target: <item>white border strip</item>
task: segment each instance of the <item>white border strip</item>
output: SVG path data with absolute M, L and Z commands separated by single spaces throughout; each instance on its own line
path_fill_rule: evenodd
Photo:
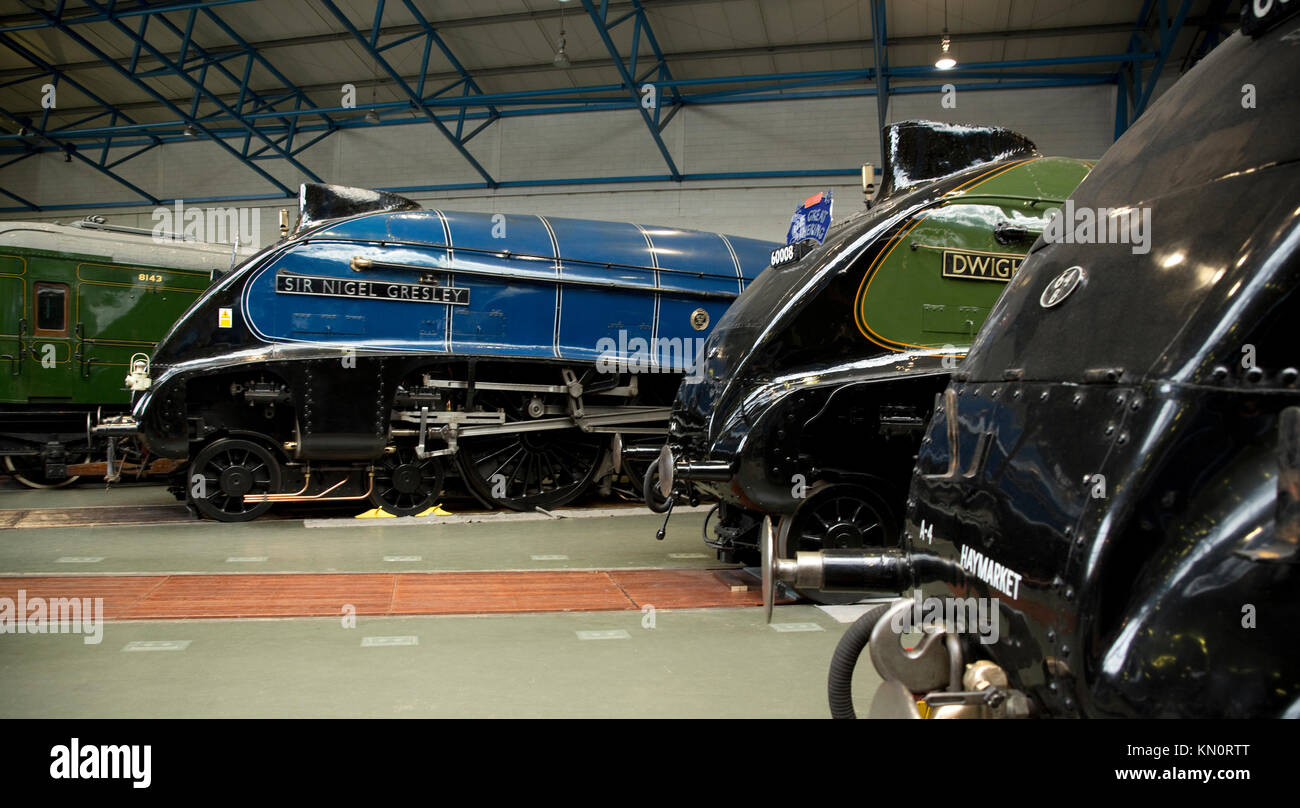
M 351 518 L 309 519 L 302 520 L 305 528 L 416 527 L 424 527 L 446 524 L 494 523 L 545 521 L 568 518 L 592 518 L 638 516 L 660 516 L 647 509 L 630 507 L 626 508 L 581 509 L 564 509 L 551 511 L 549 515 L 531 512 L 502 512 L 467 514 L 443 516 L 378 518 L 361 519 Z M 713 506 L 709 505 L 692 506 L 678 506 L 673 509 L 678 513 L 705 513 Z

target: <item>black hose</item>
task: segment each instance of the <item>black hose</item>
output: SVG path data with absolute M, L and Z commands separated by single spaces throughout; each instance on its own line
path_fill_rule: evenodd
M 669 499 L 660 495 L 655 484 L 655 480 L 658 464 L 652 462 L 647 468 L 643 480 L 643 497 L 647 505 L 652 512 L 661 514 L 667 512 L 669 508 Z
M 710 538 L 708 531 L 709 521 L 720 509 L 720 503 L 714 505 L 707 513 L 702 528 L 702 532 L 704 543 L 710 546 L 717 546 L 718 541 Z
M 856 719 L 852 695 L 852 682 L 854 670 L 861 653 L 867 645 L 873 630 L 880 619 L 890 607 L 887 603 L 870 609 L 855 621 L 841 638 L 833 654 L 828 676 L 828 696 L 832 719 Z

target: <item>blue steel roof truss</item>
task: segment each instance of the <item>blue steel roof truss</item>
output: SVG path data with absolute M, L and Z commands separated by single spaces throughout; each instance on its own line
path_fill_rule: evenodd
M 68 159 L 75 158 L 151 203 L 157 204 L 159 200 L 112 170 L 122 159 L 109 164 L 107 159 L 112 140 L 111 136 L 104 139 L 100 159 L 94 160 L 82 154 L 75 144 L 52 136 L 46 131 L 49 109 L 45 107 L 40 125 L 35 125 L 26 117 L 0 110 L 0 112 L 65 154 Z M 49 78 L 56 88 L 60 82 L 65 82 L 102 107 L 104 111 L 92 117 L 100 117 L 105 114 L 110 115 L 110 129 L 116 126 L 119 119 L 135 124 L 134 120 L 79 82 L 67 76 L 29 49 L 17 42 L 8 34 L 0 33 L 0 42 L 26 60 L 40 71 L 34 78 Z M 9 165 L 41 151 L 24 140 L 18 148 L 25 153 L 3 165 Z M 40 210 L 36 204 L 1 188 L 5 195 L 19 201 L 29 210 Z M 146 147 L 158 145 L 161 141 L 154 137 Z
M 461 105 L 456 117 L 457 130 L 453 133 L 430 107 L 423 93 L 432 46 L 437 45 L 462 77 L 452 84 L 461 88 L 463 101 L 473 104 L 475 95 L 483 95 L 476 83 L 447 47 L 430 22 L 408 1 L 406 6 L 422 28 L 425 39 L 418 89 L 411 86 L 386 58 L 378 43 L 386 0 L 377 0 L 375 14 L 370 36 L 366 37 L 332 0 L 319 0 L 367 52 L 377 66 L 389 75 L 394 84 L 408 99 L 408 106 L 415 109 L 434 125 L 483 179 L 487 187 L 497 187 L 497 182 L 466 147 L 468 140 L 479 132 L 482 126 L 467 137 L 462 134 L 467 107 Z M 488 106 L 489 122 L 500 116 L 495 107 Z
M 1127 52 L 1128 56 L 1144 56 L 1152 62 L 1151 70 L 1144 76 L 1142 62 L 1135 58 L 1121 62 L 1114 78 L 1117 88 L 1114 136 L 1117 140 L 1144 111 L 1153 94 L 1159 78 L 1192 7 L 1194 0 L 1181 0 L 1176 9 L 1171 11 L 1169 0 L 1144 0 L 1131 36 Z M 1147 30 L 1153 7 L 1156 13 L 1155 30 L 1149 35 Z M 1148 38 L 1153 46 L 1148 48 Z
M 608 0 L 601 0 L 599 7 L 591 0 L 582 0 L 583 5 L 622 79 L 622 87 L 629 93 L 669 171 L 672 181 L 681 181 L 682 177 L 662 137 L 662 130 L 683 102 L 676 85 L 667 84 L 673 79 L 664 56 L 645 16 L 644 9 L 639 0 L 633 0 L 631 11 L 612 21 L 608 20 Z M 609 32 L 630 18 L 634 21 L 630 59 L 626 64 Z M 638 77 L 636 70 L 643 36 L 651 48 L 655 62 Z M 661 118 L 662 105 L 659 95 L 660 86 L 667 86 L 672 95 L 674 108 L 670 114 Z M 643 87 L 650 76 L 655 76 L 652 111 L 643 102 Z
M 64 151 L 154 204 L 159 200 L 112 170 L 129 160 L 164 143 L 209 139 L 275 187 L 273 198 L 295 192 L 261 166 L 268 161 L 292 166 L 308 179 L 320 180 L 299 158 L 304 151 L 340 129 L 431 122 L 483 180 L 426 187 L 435 190 L 635 181 L 669 181 L 757 176 L 805 177 L 854 175 L 859 168 L 684 174 L 678 169 L 661 134 L 684 106 L 809 98 L 878 97 L 878 123 L 883 127 L 892 95 L 941 92 L 944 83 L 894 84 L 891 79 L 940 78 L 962 90 L 1116 84 L 1116 137 L 1145 109 L 1192 4 L 1191 0 L 1145 0 L 1125 53 L 965 64 L 941 73 L 929 65 L 890 67 L 884 0 L 871 0 L 873 65 L 868 69 L 794 72 L 678 80 L 673 75 L 640 0 L 630 0 L 613 11 L 608 0 L 583 0 L 583 5 L 619 77 L 619 83 L 487 94 L 413 0 L 399 0 L 416 23 L 384 39 L 385 0 L 378 0 L 369 32 L 364 32 L 331 0 L 319 0 L 404 98 L 348 107 L 319 105 L 225 21 L 216 9 L 253 0 L 176 0 L 172 2 L 85 0 L 89 8 L 66 14 L 62 1 L 54 12 L 37 10 L 40 20 L 0 29 L 0 43 L 24 57 L 37 73 L 0 84 L 0 88 L 42 78 L 58 87 L 71 86 L 100 108 L 71 122 L 52 124 L 49 113 L 0 112 L 28 130 L 28 135 L 0 134 L 0 168 L 44 151 Z M 666 174 L 501 181 L 493 178 L 466 147 L 473 138 L 503 117 L 636 108 L 664 161 Z M 172 120 L 142 124 L 18 42 L 12 32 L 51 27 L 73 41 L 176 117 Z M 130 60 L 113 58 L 76 31 L 86 23 L 109 24 L 131 42 Z M 197 19 L 212 23 L 233 43 L 211 52 L 194 39 Z M 418 76 L 403 77 L 389 58 L 398 46 L 415 47 L 421 56 Z M 162 76 L 179 77 L 190 87 L 188 99 L 168 99 L 145 79 Z M 452 66 L 455 78 L 445 85 L 430 87 L 431 59 L 436 51 Z M 1028 71 L 1038 68 L 1096 64 L 1119 65 L 1114 73 Z M 621 26 L 630 27 L 630 54 L 622 56 L 613 34 Z M 38 205 L 0 189 L 23 207 L 0 210 L 35 210 Z M 657 103 L 642 105 L 645 83 L 653 84 Z M 214 85 L 238 87 L 223 100 Z M 149 70 L 136 70 L 146 57 L 159 66 Z M 380 120 L 362 119 L 357 111 L 373 111 Z M 415 110 L 423 119 L 388 113 Z M 1155 21 L 1149 44 L 1147 31 L 1154 9 Z

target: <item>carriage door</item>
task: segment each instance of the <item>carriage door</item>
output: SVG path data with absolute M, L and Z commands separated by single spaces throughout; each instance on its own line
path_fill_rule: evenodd
M 69 318 L 70 314 L 69 284 L 56 282 L 35 282 L 32 287 L 31 308 L 29 315 L 29 332 L 26 356 L 23 362 L 23 374 L 27 383 L 29 401 L 72 400 L 66 385 L 73 365 Z
M 21 360 L 23 356 L 26 337 L 30 334 L 30 321 L 27 311 L 28 295 L 25 286 L 24 276 L 26 269 L 22 259 L 14 256 L 0 255 L 0 388 L 9 391 L 3 394 L 3 400 L 8 402 L 25 400 L 25 396 L 14 398 L 19 394 L 11 386 L 21 372 Z

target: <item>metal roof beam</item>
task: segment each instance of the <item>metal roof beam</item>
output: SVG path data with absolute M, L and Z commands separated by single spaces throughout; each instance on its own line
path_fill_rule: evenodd
M 186 71 L 184 67 L 164 55 L 145 38 L 145 24 L 136 32 L 116 19 L 109 22 L 133 42 L 171 68 L 174 74 L 190 85 L 195 92 L 194 109 L 188 117 L 193 121 L 196 115 L 199 96 L 205 96 L 234 120 L 241 123 L 251 137 L 255 137 L 270 145 L 270 139 L 266 137 L 254 126 L 243 119 L 239 113 L 224 102 L 212 91 L 206 87 L 202 79 L 197 80 Z M 283 159 L 314 182 L 322 182 L 315 172 L 297 160 L 286 150 L 273 145 Z M 269 180 L 292 196 L 293 191 L 269 174 L 263 173 Z M 107 11 L 100 4 L 101 0 L 83 0 L 90 6 L 101 11 Z M 192 29 L 197 13 L 197 9 L 190 11 L 186 29 Z M 174 33 L 178 33 L 178 29 L 164 17 L 157 17 Z M 84 39 L 68 28 L 62 27 L 63 31 L 84 44 Z M 239 81 L 222 66 L 217 68 L 232 80 Z M 132 81 L 143 88 L 149 87 L 132 75 Z M 203 66 L 201 76 L 206 72 L 207 67 Z M 243 160 L 246 165 L 253 166 L 248 160 Z M 145 16 L 144 23 L 151 18 Z
M 107 155 L 112 143 L 112 135 L 106 137 L 102 143 L 103 155 L 100 161 L 93 160 L 80 153 L 75 145 L 46 135 L 44 128 L 48 122 L 49 108 L 42 110 L 41 125 L 34 125 L 29 116 L 1 111 L 21 127 L 26 127 L 69 157 L 74 157 L 123 186 L 157 205 L 155 197 L 114 172 L 112 168 L 128 158 L 107 164 Z M 93 117 L 99 117 L 105 114 L 111 115 L 110 122 L 115 125 L 120 118 L 134 124 L 134 120 L 117 108 L 77 81 L 66 76 L 59 69 L 48 63 L 37 54 L 8 35 L 0 32 L 0 43 L 27 61 L 48 76 L 53 77 L 54 84 L 65 82 L 98 104 L 101 108 Z M 152 136 L 151 140 L 154 146 L 162 141 Z M 24 148 L 31 149 L 30 144 L 24 143 Z
M 878 123 L 879 153 L 882 164 L 888 152 L 885 131 L 889 99 L 889 77 L 887 55 L 886 9 L 884 0 L 871 0 L 872 37 L 873 45 L 873 62 L 877 88 L 876 101 Z
M 708 105 L 822 98 L 870 97 L 876 94 L 875 87 L 852 87 L 812 91 L 790 90 L 791 85 L 785 84 L 775 89 L 759 87 L 746 89 L 743 94 L 723 92 L 683 95 L 684 105 Z M 1014 74 L 999 77 L 997 81 L 955 83 L 957 90 L 989 91 L 1052 87 L 1071 87 L 1094 86 L 1111 83 L 1114 79 L 1108 74 L 1023 74 L 1037 77 L 1021 79 L 1013 78 Z M 621 94 L 616 100 L 582 101 L 554 106 L 529 106 L 516 109 L 501 109 L 500 117 L 519 117 L 608 110 L 631 110 L 637 102 Z M 942 92 L 943 85 L 904 84 L 891 86 L 891 96 Z M 298 128 L 299 133 L 316 132 L 328 134 L 342 129 L 372 127 L 359 122 L 343 121 L 333 130 L 319 124 L 305 125 Z M 115 146 L 128 147 L 149 142 L 139 138 L 131 139 L 126 133 L 116 135 Z M 156 135 L 163 142 L 189 142 L 188 138 L 178 134 Z M 24 152 L 24 146 L 0 146 L 0 154 L 19 154 Z M 385 124 L 391 126 L 420 124 L 425 121 L 421 119 L 394 120 Z M 237 137 L 244 134 L 243 130 L 215 130 L 219 137 Z M 484 120 L 489 116 L 487 112 L 466 112 L 465 120 Z M 374 105 L 378 107 L 409 109 L 409 103 L 405 101 Z M 0 136 L 0 144 L 16 141 L 16 135 Z M 285 128 L 266 128 L 268 134 L 282 135 Z M 441 118 L 446 122 L 454 122 L 458 116 L 446 115 Z
M 1167 0 L 1146 0 L 1143 1 L 1136 23 L 1131 28 L 1127 53 L 1131 58 L 1121 63 L 1113 77 L 1116 88 L 1116 102 L 1114 136 L 1117 140 L 1143 112 L 1152 96 L 1156 85 L 1183 26 L 1188 23 L 1192 0 L 1183 0 L 1176 12 L 1170 13 Z M 1156 13 L 1155 52 L 1147 50 L 1148 24 L 1153 8 Z M 1138 56 L 1155 60 L 1150 74 L 1144 79 Z M 1200 22 L 1206 18 L 1196 18 Z
M 674 62 L 843 50 L 863 51 L 874 47 L 871 39 L 855 39 L 745 47 L 721 50 L 713 49 L 664 53 L 665 59 Z M 1111 23 L 1050 28 L 949 34 L 952 42 L 1000 41 L 1055 36 L 1064 37 L 1133 32 L 1132 23 Z M 345 32 L 249 42 L 250 47 L 262 53 L 272 49 L 350 40 L 351 36 Z M 473 72 L 479 78 L 493 77 L 553 71 L 551 64 L 529 63 L 477 69 Z M 890 37 L 890 46 L 933 44 L 934 34 Z M 62 65 L 65 72 L 104 68 L 102 61 L 92 60 Z M 210 56 L 243 53 L 237 45 L 211 46 L 206 49 Z M 389 35 L 420 33 L 421 27 L 416 24 L 390 27 L 384 30 Z M 606 59 L 574 61 L 569 69 L 606 67 Z M 454 27 L 452 23 L 479 22 L 485 18 L 436 22 L 438 30 Z M 0 80 L 25 75 L 22 69 L 0 70 Z M 1187 25 L 1198 25 L 1207 22 L 1205 16 L 1186 20 Z M 451 72 L 429 77 L 440 80 L 453 78 L 458 74 Z M 141 56 L 140 64 L 152 64 L 156 61 L 148 56 Z M 369 85 L 354 82 L 358 88 Z
M 634 9 L 630 14 L 634 14 L 642 32 L 650 45 L 656 60 L 656 65 L 660 67 L 661 81 L 669 81 L 673 79 L 665 54 L 660 47 L 644 9 L 642 0 L 632 0 Z M 673 92 L 675 103 L 681 101 L 674 85 Z M 617 26 L 618 20 L 609 27 Z
M 188 120 L 193 126 L 206 134 L 218 146 L 278 188 L 288 196 L 292 196 L 295 192 L 260 167 L 245 159 L 241 153 L 221 139 L 215 136 L 207 126 L 185 113 L 174 103 L 167 99 L 160 93 L 121 65 L 70 27 L 56 22 L 55 27 L 90 53 L 102 60 L 124 78 L 152 97 L 180 118 Z M 182 71 L 177 74 L 189 78 Z M 53 21 L 52 15 L 45 12 Z
M 76 145 L 61 141 L 48 135 L 36 125 L 29 123 L 25 124 L 6 111 L 0 110 L 1 114 L 9 117 L 33 132 L 36 137 L 46 141 L 64 153 L 66 161 L 70 162 L 73 157 L 153 204 L 158 205 L 160 200 L 133 183 L 116 173 L 106 163 L 106 159 L 94 160 L 82 154 Z M 108 144 L 104 145 L 104 155 L 107 156 Z
M 434 25 L 419 11 L 411 0 L 401 0 L 416 21 L 426 38 L 418 93 L 422 91 L 428 69 L 428 61 L 431 44 L 436 45 L 460 77 L 452 86 L 463 85 L 463 93 L 467 95 L 471 93 L 482 95 L 483 91 L 470 73 L 457 58 L 439 34 Z M 462 138 L 459 128 L 456 134 L 462 145 L 470 139 Z M 498 114 L 495 108 L 489 107 L 489 111 L 494 115 Z M 484 126 L 472 134 L 477 134 Z
M 564 9 L 557 6 L 553 8 L 515 12 L 493 15 L 478 15 L 441 21 L 437 23 L 440 28 L 471 27 L 487 24 L 503 24 L 515 22 L 542 21 L 560 17 Z M 142 4 L 127 11 L 116 11 L 117 16 L 129 16 L 187 9 L 196 6 L 236 4 L 251 0 L 175 0 L 173 4 L 162 5 L 155 3 L 147 6 Z M 9 27 L 19 30 L 50 27 L 39 14 L 29 13 L 0 17 L 0 32 Z M 64 14 L 64 21 L 68 24 L 103 21 L 102 15 L 84 10 Z M 698 4 L 701 0 L 640 0 L 658 9 L 681 5 Z M 349 38 L 336 33 L 317 35 L 319 41 L 342 41 Z M 416 30 L 416 26 L 400 26 L 388 29 L 387 33 L 409 33 Z M 631 2 L 615 2 L 610 5 L 615 8 L 630 8 Z
M 481 164 L 467 149 L 464 142 L 454 133 L 450 131 L 428 106 L 420 95 L 385 58 L 376 48 L 372 39 L 377 40 L 378 32 L 378 21 L 382 15 L 385 0 L 378 0 L 376 12 L 376 24 L 372 31 L 372 38 L 366 37 L 335 4 L 332 0 L 319 0 L 323 5 L 334 15 L 351 35 L 355 41 L 365 49 L 378 66 L 382 68 L 408 98 L 412 105 L 434 124 L 453 146 L 484 180 L 491 187 L 496 187 L 496 182 Z
M 623 85 L 636 103 L 636 107 L 656 146 L 665 162 L 674 181 L 680 181 L 681 176 L 663 139 L 658 124 L 660 105 L 658 97 L 658 87 L 654 91 L 654 116 L 652 117 L 642 101 L 643 95 L 634 74 L 640 39 L 639 35 L 635 36 L 632 43 L 631 68 L 625 63 L 611 37 L 606 20 L 608 10 L 607 3 L 602 0 L 601 9 L 597 8 L 592 0 L 582 0 L 583 5 L 623 80 Z M 638 21 L 643 17 L 644 12 L 639 10 Z M 666 65 L 662 65 L 662 70 L 666 71 Z
M 1037 79 L 1095 77 L 1113 81 L 1110 73 L 1095 74 L 1032 72 L 1028 68 L 1121 61 L 1139 62 L 1156 58 L 1154 54 L 1139 53 L 978 63 L 968 63 L 948 71 L 941 71 L 929 65 L 900 66 L 888 68 L 889 78 L 915 80 L 950 75 L 971 78 Z M 563 101 L 609 101 L 613 92 L 620 98 L 628 97 L 623 83 L 477 95 L 447 95 L 458 83 L 425 97 L 421 103 L 432 108 L 460 108 L 482 106 L 505 106 Z M 662 87 L 682 88 L 717 85 L 710 95 L 753 91 L 743 85 L 768 84 L 764 89 L 775 90 L 799 86 L 829 85 L 849 81 L 869 81 L 875 78 L 875 69 L 850 70 L 720 76 L 659 82 Z M 251 123 L 273 118 L 283 120 L 326 113 L 337 114 L 369 110 L 410 110 L 410 101 L 358 105 L 354 108 L 335 107 L 292 110 L 246 111 L 241 118 Z M 122 127 L 123 130 L 176 129 L 187 122 L 183 119 Z M 62 136 L 106 134 L 107 130 L 102 128 L 75 131 L 65 127 L 54 130 Z M 219 112 L 200 118 L 205 122 L 216 122 L 228 118 Z M 701 103 L 701 96 L 682 96 L 683 103 Z M 740 89 L 725 90 L 726 85 L 742 85 Z M 333 92 L 337 87 L 331 83 L 323 88 Z M 82 112 L 74 109 L 62 111 L 67 115 Z
M 1193 0 L 1183 0 L 1174 14 L 1170 15 L 1168 7 L 1168 0 L 1159 0 L 1158 10 L 1159 38 L 1157 58 L 1136 105 L 1134 120 L 1142 114 L 1153 93 L 1163 68 L 1172 51 L 1190 10 Z
M 117 0 L 107 9 L 90 10 L 82 9 L 75 13 L 65 13 L 64 2 L 60 2 L 58 7 L 52 15 L 42 11 L 35 14 L 14 15 L 0 19 L 0 33 L 4 33 L 108 21 L 114 21 L 135 16 L 153 16 L 168 12 L 203 9 L 225 5 L 244 3 L 251 0 L 176 0 L 172 2 L 151 2 L 140 0 L 130 4 L 125 0 Z
M 206 17 L 216 25 L 224 34 L 232 39 L 239 48 L 283 85 L 285 89 L 291 91 L 302 102 L 314 107 L 316 106 L 306 95 L 304 91 L 299 88 L 261 54 L 257 48 L 248 42 L 212 10 L 205 8 L 203 10 Z M 241 83 L 241 87 L 248 87 L 248 68 L 246 67 L 246 76 Z M 322 114 L 322 118 L 326 123 L 333 124 L 334 122 L 328 115 Z M 211 51 L 203 49 L 205 57 L 211 58 Z M 260 94 L 260 91 L 253 91 L 255 96 Z

